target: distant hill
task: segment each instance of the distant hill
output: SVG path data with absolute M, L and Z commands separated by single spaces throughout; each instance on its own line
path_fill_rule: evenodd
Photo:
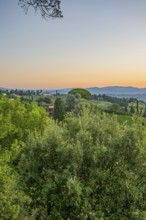
M 116 86 L 110 86 L 106 87 L 100 87 L 102 88 L 95 87 L 87 88 L 87 90 L 91 92 L 93 94 L 116 94 L 114 95 L 118 94 L 116 95 L 121 94 L 141 94 L 146 93 L 146 88 L 141 88 L 126 86 L 128 87 Z
M 125 94 L 146 94 L 146 88 L 141 88 L 126 86 L 128 87 L 122 86 L 109 86 L 107 87 L 95 87 L 85 88 L 92 94 L 122 94 L 120 95 Z M 66 89 L 53 90 L 49 90 L 50 93 L 55 94 L 56 92 L 56 91 L 61 94 L 66 94 L 72 89 L 74 88 L 64 88 Z
M 0 90 L 7 90 L 7 88 L 0 87 Z
M 95 87 L 85 88 L 92 94 L 97 94 L 95 95 L 101 94 L 105 94 L 110 96 L 121 97 L 130 98 L 130 97 L 139 99 L 140 100 L 146 101 L 146 88 L 140 88 L 128 86 L 110 86 L 106 87 Z M 61 89 L 57 90 L 58 93 L 63 94 L 68 94 L 68 92 L 73 88 L 64 88 L 66 89 Z M 50 90 L 49 92 L 52 94 L 56 94 L 56 90 Z

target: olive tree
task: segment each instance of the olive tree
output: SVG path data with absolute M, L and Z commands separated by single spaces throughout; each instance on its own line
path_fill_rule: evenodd
M 48 219 L 52 220 L 57 219 L 86 220 L 90 219 L 95 220 L 115 220 L 119 219 L 140 220 L 144 220 L 146 211 L 145 193 L 146 189 L 146 174 L 145 157 L 146 149 L 145 145 L 146 141 L 146 129 L 136 117 L 131 126 L 124 124 L 120 125 L 117 121 L 116 117 L 110 117 L 100 113 L 95 113 L 89 109 L 83 111 L 81 115 L 76 116 L 70 112 L 61 125 L 51 124 L 48 128 L 48 132 L 43 136 L 31 136 L 23 150 L 19 165 L 21 188 L 31 199 L 31 207 L 37 217 L 41 219 Z

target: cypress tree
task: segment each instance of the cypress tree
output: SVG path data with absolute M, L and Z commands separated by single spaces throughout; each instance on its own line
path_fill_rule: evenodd
M 53 113 L 54 120 L 62 121 L 64 118 L 65 112 L 65 108 L 64 103 L 61 98 L 56 98 L 54 105 L 54 115 Z

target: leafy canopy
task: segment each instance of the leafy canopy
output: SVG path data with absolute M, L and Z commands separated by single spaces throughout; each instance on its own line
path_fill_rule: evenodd
M 80 94 L 82 98 L 84 98 L 88 100 L 91 99 L 91 93 L 85 89 L 79 88 L 75 88 L 77 89 L 71 89 L 73 90 L 69 91 L 69 94 L 76 95 L 76 94 Z
M 19 0 L 19 3 L 21 6 L 25 11 L 27 14 L 27 12 L 29 8 L 29 7 L 33 7 L 36 12 L 38 11 L 41 15 L 43 18 L 56 17 L 60 18 L 63 17 L 62 12 L 60 8 L 60 5 L 61 1 L 59 0 Z
M 73 113 L 69 113 L 62 125 L 50 124 L 48 128 L 48 132 L 43 136 L 34 135 L 30 137 L 23 150 L 22 156 L 19 164 L 20 176 L 20 180 L 22 184 L 22 188 L 26 195 L 30 197 L 32 210 L 36 210 L 35 216 L 45 219 L 55 220 L 54 219 L 86 220 L 90 219 L 95 220 L 115 220 L 119 219 L 140 220 L 145 220 L 146 202 L 145 204 L 146 176 L 145 156 L 146 150 L 146 129 L 135 117 L 132 126 L 118 123 L 116 117 L 110 117 L 100 113 L 96 113 L 89 109 L 82 111 L 82 116 L 75 117 Z
M 10 100 L 0 95 L 0 219 L 6 220 L 11 219 L 13 220 L 18 219 L 23 219 L 22 216 L 25 213 L 24 204 L 29 202 L 29 198 L 24 194 L 22 190 L 19 189 L 20 183 L 17 182 L 18 178 L 18 172 L 17 165 L 22 152 L 23 146 L 27 139 L 29 135 L 33 132 L 35 132 L 39 134 L 43 134 L 48 125 L 51 121 L 48 116 L 44 109 L 40 108 L 35 103 L 31 104 L 27 102 L 21 103 L 20 99 Z

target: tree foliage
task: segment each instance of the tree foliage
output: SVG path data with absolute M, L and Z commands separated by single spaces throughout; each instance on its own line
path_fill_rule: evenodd
M 35 130 L 44 132 L 43 131 L 46 125 L 49 120 L 47 114 L 43 108 L 39 108 L 36 104 L 33 103 L 31 104 L 27 102 L 25 103 L 21 103 L 19 97 L 15 100 L 10 100 L 2 96 L 0 98 L 0 125 L 1 123 L 0 130 L 0 145 L 5 148 L 10 148 L 13 143 L 17 140 L 25 141 L 25 140 L 29 134 L 31 132 Z
M 119 104 L 115 103 L 114 102 L 110 108 L 111 112 L 115 113 L 119 113 L 120 112 L 120 108 Z
M 64 103 L 61 98 L 56 98 L 54 105 L 54 109 L 53 116 L 55 120 L 62 121 L 64 119 L 65 113 L 65 107 Z
M 19 0 L 19 3 L 21 6 L 25 11 L 27 14 L 28 9 L 30 8 L 28 7 L 33 7 L 36 12 L 39 11 L 39 12 L 43 18 L 56 17 L 60 18 L 63 17 L 62 12 L 60 8 L 60 5 L 61 1 L 59 0 Z
M 82 98 L 84 98 L 88 100 L 91 99 L 91 95 L 90 92 L 85 89 L 79 88 L 75 88 L 77 89 L 73 89 L 68 93 L 73 95 L 80 94 Z
M 138 118 L 134 119 L 132 126 L 118 124 L 116 117 L 110 118 L 104 114 L 94 113 L 89 109 L 82 111 L 82 116 L 76 117 L 71 113 L 66 117 L 62 126 L 54 124 L 50 125 L 47 133 L 43 136 L 31 136 L 25 146 L 22 155 L 19 165 L 20 175 L 22 183 L 22 189 L 31 199 L 31 204 L 32 210 L 37 210 L 35 215 L 43 219 L 70 219 L 89 220 L 87 219 L 98 220 L 115 220 L 119 219 L 144 220 L 146 208 L 145 196 L 146 186 L 146 168 L 145 164 L 146 142 L 146 130 L 138 120 Z
M 17 182 L 18 178 L 17 166 L 21 153 L 22 148 L 28 137 L 32 132 L 37 132 L 38 134 L 42 134 L 46 128 L 48 123 L 50 123 L 50 119 L 48 117 L 46 112 L 41 108 L 34 104 L 25 103 L 21 103 L 19 99 L 14 100 L 10 100 L 0 95 L 0 219 L 6 220 L 10 219 L 14 220 L 15 219 L 22 219 L 22 214 L 26 214 L 23 205 L 29 201 L 29 199 L 19 188 L 20 183 Z
M 93 96 L 92 94 L 92 98 L 95 100 L 100 100 L 107 101 L 109 102 L 118 104 L 122 107 L 126 107 L 131 103 L 133 103 L 137 101 L 137 99 L 135 98 L 125 98 L 115 97 L 109 96 L 105 94 L 100 94 L 98 95 L 94 94 Z
M 72 112 L 76 113 L 76 114 L 80 112 L 79 108 L 80 98 L 81 97 L 80 94 L 72 95 L 73 94 L 68 94 L 66 100 L 66 104 L 65 102 L 66 106 L 66 111 L 68 112 Z
M 44 110 L 33 103 L 22 102 L 18 99 L 10 100 L 0 95 L 0 187 L 0 219 L 8 220 L 33 219 L 64 220 L 62 219 L 79 220 L 115 220 L 119 219 L 128 220 L 144 220 L 146 217 L 146 202 L 145 198 L 146 186 L 146 128 L 137 114 L 134 117 L 131 125 L 118 123 L 116 116 L 110 116 L 98 111 L 92 107 L 83 108 L 81 114 L 68 113 L 62 123 L 57 123 L 53 120 L 49 119 L 47 114 Z M 56 98 L 57 105 L 62 106 L 62 100 Z

